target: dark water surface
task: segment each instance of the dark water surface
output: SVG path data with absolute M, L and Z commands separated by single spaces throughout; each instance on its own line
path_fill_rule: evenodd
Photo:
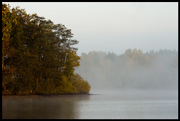
M 103 94 L 101 95 L 70 95 L 48 96 L 31 96 L 2 96 L 2 118 L 5 119 L 178 119 L 178 99 L 159 99 L 155 98 L 145 99 L 141 98 L 137 99 L 124 98 L 120 95 L 114 94 L 115 95 Z

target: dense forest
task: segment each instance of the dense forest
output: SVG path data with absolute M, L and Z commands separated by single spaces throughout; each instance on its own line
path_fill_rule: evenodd
M 89 93 L 90 89 L 131 89 L 178 89 L 178 52 L 174 50 L 167 50 L 151 51 L 144 53 L 139 49 L 127 49 L 123 54 L 119 55 L 110 52 L 92 51 L 87 54 L 83 52 L 80 57 L 76 53 L 78 49 L 73 46 L 78 44 L 77 40 L 73 39 L 73 35 L 70 29 L 68 29 L 62 24 L 54 24 L 51 20 L 47 20 L 43 17 L 41 17 L 36 14 L 27 14 L 25 10 L 18 7 L 10 9 L 10 5 L 2 4 L 2 94 L 62 94 Z
M 127 49 L 124 54 L 118 55 L 117 55 L 112 52 L 91 51 L 88 54 L 84 53 L 81 54 L 81 61 L 80 59 L 81 66 L 76 68 L 76 72 L 80 74 L 83 78 L 89 80 L 89 82 L 92 88 L 91 90 L 98 89 L 144 89 L 142 90 L 149 89 L 159 89 L 163 90 L 176 89 L 178 88 L 178 52 L 174 50 L 167 50 L 151 51 L 144 53 L 139 49 L 139 50 L 135 48 L 136 49 Z
M 64 25 L 60 24 L 54 24 L 51 20 L 47 20 L 43 17 L 41 17 L 36 14 L 27 14 L 25 10 L 18 7 L 10 9 L 10 5 L 2 4 L 2 94 L 51 94 L 88 93 L 90 90 L 90 86 L 88 82 L 83 79 L 80 75 L 74 73 L 76 67 L 80 66 L 80 57 L 76 53 L 78 49 L 73 46 L 79 43 L 74 39 L 70 29 L 67 29 Z

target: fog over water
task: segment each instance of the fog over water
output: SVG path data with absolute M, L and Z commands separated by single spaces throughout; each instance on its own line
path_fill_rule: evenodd
M 81 56 L 80 67 L 76 68 L 75 72 L 80 74 L 86 81 L 88 81 L 91 86 L 91 90 L 90 93 L 97 94 L 112 94 L 110 95 L 118 94 L 125 98 L 130 98 L 134 99 L 137 98 L 161 99 L 170 98 L 177 99 L 178 95 L 178 52 L 174 50 L 160 50 L 156 52 L 152 51 L 144 53 L 139 49 L 128 49 L 121 55 L 117 55 L 113 53 L 108 52 L 108 53 L 100 51 L 92 51 L 88 53 L 82 53 Z
M 2 105 L 2 115 L 3 119 L 178 119 L 178 101 L 173 99 L 151 98 L 153 97 L 145 98 L 138 98 L 141 96 L 136 97 L 132 95 L 126 96 L 121 95 L 125 92 L 118 94 L 113 92 L 113 94 L 108 90 L 108 94 L 94 95 L 69 95 L 47 96 L 3 96 Z
M 64 95 L 14 95 L 2 96 L 2 118 L 5 119 L 178 119 L 178 32 L 178 2 L 55 2 L 2 2 L 8 4 L 13 8 L 18 6 L 26 11 L 30 15 L 37 13 L 38 17 L 45 17 L 46 20 L 50 20 L 55 24 L 61 24 L 66 26 L 73 34 L 72 40 L 74 39 L 80 42 L 74 46 L 78 48 L 77 55 L 80 56 L 80 66 L 75 68 L 75 73 L 77 73 L 91 85 L 90 94 Z M 48 71 L 44 69 L 49 75 Z

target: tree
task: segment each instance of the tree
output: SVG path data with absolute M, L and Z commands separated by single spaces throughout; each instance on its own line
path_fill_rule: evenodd
M 14 54 L 14 48 L 9 46 L 10 42 L 10 37 L 12 30 L 12 24 L 16 24 L 17 22 L 15 15 L 11 12 L 10 6 L 5 4 L 2 4 L 2 90 L 7 91 L 6 89 L 5 82 L 4 80 L 8 80 L 7 78 L 8 74 L 10 74 L 13 70 L 13 68 L 10 68 L 9 58 Z
M 17 7 L 12 9 L 9 13 L 16 16 L 17 23 L 11 23 L 11 26 L 8 32 L 7 32 L 4 29 L 2 32 L 4 34 L 3 39 L 6 38 L 5 34 L 8 33 L 8 37 L 9 44 L 6 45 L 7 48 L 13 48 L 13 51 L 8 50 L 7 52 L 3 50 L 3 54 L 2 58 L 7 60 L 2 63 L 3 66 L 2 71 L 4 68 L 4 64 L 6 67 L 10 67 L 15 70 L 11 74 L 4 76 L 3 81 L 3 90 L 6 90 L 2 92 L 6 95 L 7 89 L 9 94 L 41 94 L 64 93 L 77 93 L 78 87 L 73 86 L 71 80 L 74 75 L 74 68 L 79 66 L 79 61 L 80 57 L 76 54 L 77 48 L 73 47 L 73 45 L 78 44 L 77 40 L 72 39 L 73 35 L 70 29 L 67 29 L 64 25 L 60 24 L 55 25 L 51 20 L 47 20 L 43 17 L 39 17 L 36 13 L 31 15 L 26 13 L 25 9 L 20 9 Z M 12 52 L 15 54 L 11 55 L 6 54 Z M 9 19 L 9 15 L 8 17 L 4 15 L 4 18 Z M 4 44 L 3 48 L 5 48 L 5 44 Z

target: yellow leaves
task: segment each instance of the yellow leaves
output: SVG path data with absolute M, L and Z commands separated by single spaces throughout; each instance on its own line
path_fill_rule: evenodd
M 8 27 L 6 27 L 6 31 L 8 31 Z
M 76 74 L 72 77 L 73 85 L 74 86 L 77 88 L 77 92 L 80 93 L 89 93 L 91 87 L 90 86 L 88 82 L 84 80 L 83 79 L 80 75 Z
M 72 60 L 72 65 L 77 67 L 80 66 L 79 59 L 80 61 L 80 57 L 76 54 L 76 51 L 71 51 L 71 57 L 73 61 Z
M 70 82 L 66 76 L 62 76 L 62 79 L 60 85 L 55 89 L 56 91 L 56 93 L 77 93 L 77 91 L 76 86 L 75 88 L 72 84 L 72 82 Z
M 2 38 L 3 41 L 5 36 L 6 37 L 10 36 L 9 33 L 11 32 L 12 24 L 13 23 L 17 24 L 16 16 L 15 18 L 10 11 L 10 7 L 8 4 L 8 6 L 5 4 L 3 4 L 2 7 L 2 32 L 3 35 Z
M 54 28 L 55 25 L 49 20 L 43 20 L 46 18 L 37 16 L 37 14 L 29 15 L 24 10 L 16 8 L 11 9 L 4 5 L 2 11 L 2 35 L 3 33 L 2 40 L 2 55 L 4 66 L 7 65 L 5 59 L 12 59 L 10 64 L 7 66 L 11 67 L 12 64 L 15 67 L 17 75 L 23 75 L 16 78 L 15 80 L 21 80 L 16 82 L 20 85 L 12 85 L 17 87 L 25 92 L 25 94 L 40 93 L 40 94 L 61 93 L 77 93 L 77 90 L 84 93 L 89 91 L 90 87 L 87 82 L 83 81 L 81 78 L 77 78 L 74 84 L 78 86 L 75 87 L 72 82 L 69 78 L 74 75 L 74 67 L 79 66 L 80 62 L 79 63 L 80 57 L 76 53 L 75 48 L 71 47 L 79 42 L 75 41 L 71 41 L 72 34 L 70 29 L 68 29 L 63 25 L 57 26 Z M 57 43 L 61 43 L 62 40 L 69 45 L 62 45 L 62 47 L 56 46 Z M 56 33 L 58 36 L 62 36 L 63 40 L 57 38 Z M 64 71 L 60 71 L 61 67 L 65 66 Z M 24 81 L 26 83 L 21 83 Z M 16 90 L 11 90 L 15 91 L 16 94 Z M 38 82 L 35 81 L 38 80 Z
M 17 20 L 15 19 L 14 18 L 12 22 L 16 24 L 17 24 Z

